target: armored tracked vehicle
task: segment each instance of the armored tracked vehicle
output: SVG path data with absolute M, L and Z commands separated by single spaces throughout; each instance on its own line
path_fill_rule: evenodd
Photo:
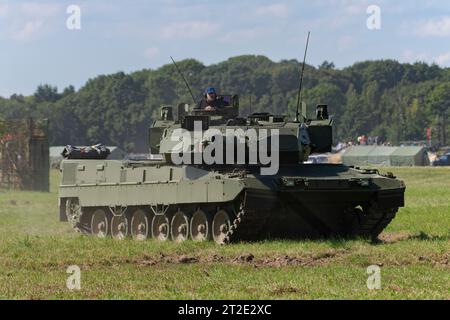
M 404 206 L 405 185 L 392 174 L 382 175 L 376 170 L 361 169 L 337 164 L 303 164 L 310 154 L 330 152 L 332 143 L 332 124 L 326 105 L 318 105 L 314 119 L 308 119 L 305 109 L 301 121 L 289 121 L 284 117 L 261 112 L 240 118 L 238 96 L 222 96 L 228 105 L 219 111 L 192 110 L 186 105 L 162 107 L 160 119 L 156 120 L 149 129 L 150 151 L 159 155 L 138 160 L 71 159 L 62 161 L 59 191 L 60 220 L 70 222 L 76 230 L 101 237 L 110 236 L 121 239 L 129 236 L 139 240 L 151 238 L 181 242 L 190 239 L 196 241 L 213 240 L 219 244 L 273 238 L 310 238 L 353 237 L 376 238 L 395 216 L 398 208 Z

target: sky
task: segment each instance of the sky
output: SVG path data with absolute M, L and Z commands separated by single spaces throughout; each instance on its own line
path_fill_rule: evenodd
M 89 79 L 101 74 L 108 74 L 120 71 L 130 72 L 148 68 L 153 69 L 170 62 L 170 55 L 177 59 L 194 58 L 208 65 L 223 61 L 233 56 L 248 54 L 262 54 L 275 61 L 286 59 L 302 60 L 307 32 L 312 31 L 307 62 L 317 66 L 325 60 L 331 61 L 340 69 L 362 60 L 389 59 L 412 63 L 420 60 L 450 68 L 450 1 L 440 0 L 265 0 L 129 0 L 125 1 L 111 0 L 44 0 L 36 1 L 14 0 L 0 0 L 0 96 L 7 97 L 14 93 L 28 95 L 34 93 L 38 85 L 45 83 L 57 86 L 60 91 L 69 85 L 74 85 L 77 90 Z

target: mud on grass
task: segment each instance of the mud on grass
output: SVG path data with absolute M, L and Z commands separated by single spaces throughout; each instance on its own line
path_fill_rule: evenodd
M 22 242 L 10 241 L 2 248 L 0 262 L 2 269 L 0 280 L 4 285 L 0 290 L 0 296 L 4 298 L 29 298 L 33 299 L 54 298 L 140 298 L 155 299 L 174 298 L 178 299 L 195 298 L 231 299 L 274 298 L 304 299 L 331 298 L 449 298 L 449 246 L 447 241 L 435 240 L 403 239 L 389 244 L 373 245 L 366 241 L 314 242 L 274 241 L 249 244 L 245 243 L 221 247 L 211 244 L 186 243 L 179 245 L 171 243 L 116 241 L 112 239 L 94 239 L 82 236 L 68 238 L 60 236 L 51 238 L 30 236 L 26 245 Z M 65 288 L 67 266 L 77 264 L 82 271 L 82 291 L 71 292 Z M 375 292 L 369 291 L 366 286 L 366 267 L 375 264 L 381 267 L 382 277 L 382 290 Z
M 407 183 L 406 208 L 401 209 L 396 218 L 382 235 L 377 245 L 363 240 L 293 241 L 269 241 L 218 246 L 212 243 L 159 243 L 154 241 L 138 242 L 130 240 L 96 239 L 75 234 L 66 223 L 58 222 L 56 186 L 58 173 L 52 172 L 52 193 L 0 191 L 0 298 L 52 299 L 57 298 L 71 299 L 75 298 L 166 299 L 206 298 L 211 299 L 268 299 L 391 298 L 450 299 L 450 196 L 449 191 L 450 171 L 446 168 L 424 168 L 402 169 L 389 169 Z M 81 290 L 72 292 L 66 288 L 67 266 L 75 264 L 81 267 Z M 370 265 L 378 265 L 381 269 L 381 290 L 369 291 L 366 285 L 367 277 L 366 268 Z
M 436 264 L 432 260 L 440 257 L 440 252 L 424 260 L 417 259 L 407 264 L 396 265 L 383 260 L 382 255 L 373 258 L 355 253 L 360 248 L 356 247 L 345 253 L 338 250 L 334 256 L 324 255 L 325 262 L 317 256 L 301 255 L 285 257 L 255 256 L 251 259 L 251 254 L 221 255 L 219 251 L 216 256 L 207 254 L 191 255 L 182 254 L 150 255 L 143 253 L 125 259 L 118 255 L 111 258 L 85 259 L 82 254 L 75 258 L 59 257 L 60 263 L 39 262 L 22 263 L 23 267 L 19 269 L 14 265 L 9 266 L 6 273 L 0 275 L 3 286 L 0 290 L 0 297 L 7 298 L 43 299 L 50 298 L 116 298 L 127 299 L 132 298 L 163 299 L 167 298 L 184 299 L 188 298 L 201 299 L 271 299 L 276 298 L 299 299 L 340 298 L 431 298 L 448 299 L 448 279 L 442 276 L 449 273 L 449 267 Z M 65 286 L 67 264 L 80 261 L 89 261 L 79 265 L 82 272 L 82 290 L 71 293 Z M 366 266 L 375 262 L 381 266 L 382 278 L 382 288 L 378 291 L 369 291 L 366 286 Z

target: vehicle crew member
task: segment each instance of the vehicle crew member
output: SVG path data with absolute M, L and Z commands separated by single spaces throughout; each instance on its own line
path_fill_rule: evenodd
M 222 97 L 218 98 L 214 87 L 210 87 L 205 90 L 205 93 L 203 98 L 198 104 L 195 110 L 212 111 L 221 111 L 219 110 L 226 106 L 224 102 Z

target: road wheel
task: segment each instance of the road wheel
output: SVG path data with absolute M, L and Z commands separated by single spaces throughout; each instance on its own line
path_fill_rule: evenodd
M 79 204 L 79 200 L 76 198 L 70 198 L 66 200 L 65 207 L 65 211 L 67 219 L 70 224 L 74 229 L 79 230 L 80 224 L 80 220 L 82 212 L 81 207 Z
M 127 237 L 128 233 L 128 220 L 125 214 L 123 214 L 119 216 L 113 216 L 111 222 L 111 234 L 113 238 L 121 240 Z
M 147 239 L 149 235 L 149 220 L 147 215 L 143 210 L 139 209 L 133 213 L 131 220 L 131 226 L 130 226 L 132 238 L 141 241 Z
M 173 241 L 178 242 L 182 242 L 187 240 L 189 236 L 189 220 L 188 216 L 181 211 L 178 211 L 173 217 L 171 223 L 171 237 Z
M 92 235 L 102 238 L 106 237 L 109 233 L 109 218 L 104 209 L 96 209 L 92 215 L 91 222 L 91 231 Z
M 219 244 L 224 244 L 226 241 L 227 234 L 230 229 L 231 225 L 231 219 L 228 213 L 224 210 L 219 210 L 215 215 L 213 220 L 212 227 L 212 233 L 214 241 Z
M 201 210 L 197 210 L 194 214 L 191 219 L 190 226 L 190 231 L 191 239 L 195 241 L 206 241 L 210 239 L 211 237 L 211 225 L 210 221 L 205 213 Z
M 152 220 L 152 228 L 151 226 L 152 233 L 152 237 L 160 241 L 166 241 L 169 239 L 170 233 L 170 221 L 167 215 L 163 214 L 164 215 L 155 215 Z

